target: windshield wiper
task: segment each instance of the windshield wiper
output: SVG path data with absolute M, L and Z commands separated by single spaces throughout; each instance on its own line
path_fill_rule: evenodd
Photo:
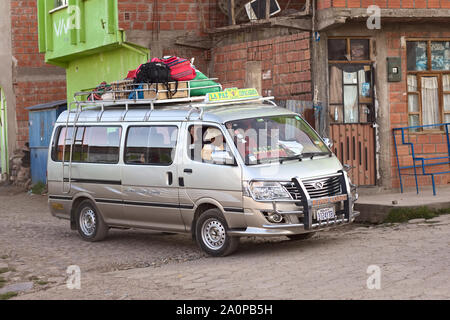
M 282 157 L 277 159 L 267 159 L 269 158 L 261 159 L 257 159 L 256 163 L 249 163 L 248 165 L 260 164 L 267 163 L 279 162 L 281 165 L 284 161 L 295 160 L 302 161 L 303 158 L 308 158 L 313 159 L 314 156 L 332 155 L 332 153 L 326 152 L 310 152 L 306 153 L 298 154 L 286 157 Z
M 294 160 L 297 160 L 302 161 L 303 157 L 303 154 L 296 154 L 296 155 L 285 157 L 279 158 L 279 161 L 281 165 L 284 161 Z
M 269 159 L 265 158 L 267 159 L 258 159 L 254 162 L 249 162 L 245 164 L 247 165 L 255 165 L 260 164 L 271 163 L 278 162 L 278 159 Z
M 309 153 L 304 153 L 301 155 L 305 158 L 310 157 L 308 158 L 313 159 L 314 156 L 318 156 L 329 155 L 331 156 L 331 153 L 329 152 L 307 152 Z
M 257 164 L 270 163 L 278 162 L 278 159 L 271 159 L 265 158 L 267 159 L 257 159 Z
M 280 158 L 279 160 L 282 165 L 283 161 L 293 160 L 297 160 L 302 161 L 303 158 L 308 158 L 313 159 L 314 156 L 329 155 L 331 155 L 331 153 L 327 152 L 309 152 L 307 153 L 303 153 L 287 157 Z

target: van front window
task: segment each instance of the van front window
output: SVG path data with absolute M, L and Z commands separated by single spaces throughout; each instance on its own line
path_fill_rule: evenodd
M 317 134 L 301 117 L 294 115 L 276 116 L 245 119 L 227 122 L 226 127 L 232 137 L 237 148 L 246 165 L 298 159 L 323 155 L 330 155 L 330 151 Z

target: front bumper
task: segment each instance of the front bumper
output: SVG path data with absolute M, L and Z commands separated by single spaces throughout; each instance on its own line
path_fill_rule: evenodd
M 295 223 L 283 224 L 266 224 L 259 227 L 248 227 L 243 230 L 231 230 L 227 233 L 234 236 L 286 236 L 317 231 L 339 226 L 342 225 L 352 223 L 356 217 L 360 214 L 358 211 L 354 211 L 351 220 L 345 219 L 338 219 L 326 221 L 315 223 L 314 222 L 308 230 L 303 223 L 293 224 Z
M 302 181 L 297 177 L 293 178 L 292 180 L 301 195 L 300 199 L 277 202 L 278 201 L 266 202 L 256 201 L 250 198 L 245 200 L 245 215 L 247 223 L 247 228 L 229 230 L 229 234 L 235 236 L 284 236 L 311 232 L 335 227 L 346 224 L 352 223 L 359 214 L 359 212 L 353 210 L 353 205 L 357 198 L 356 190 L 352 190 L 347 176 L 343 171 L 333 176 L 337 179 L 339 177 L 341 188 L 339 194 L 323 197 L 311 197 Z M 316 210 L 325 207 L 335 207 L 335 217 L 327 220 L 319 220 L 317 216 Z M 272 223 L 265 217 L 272 214 L 276 214 L 284 218 L 281 223 Z

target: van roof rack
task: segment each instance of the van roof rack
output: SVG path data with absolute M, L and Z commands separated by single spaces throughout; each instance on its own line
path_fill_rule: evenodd
M 126 84 L 125 89 L 101 91 L 95 91 L 97 90 L 76 92 L 74 95 L 74 101 L 68 105 L 68 109 L 69 113 L 75 112 L 80 113 L 84 107 L 90 108 L 101 108 L 103 112 L 105 107 L 113 107 L 124 108 L 128 111 L 129 106 L 144 105 L 149 105 L 152 111 L 156 105 L 173 104 L 186 104 L 194 109 L 199 109 L 208 106 L 230 105 L 235 104 L 268 101 L 274 104 L 272 101 L 274 97 L 264 97 L 260 96 L 256 89 L 251 88 L 247 89 L 228 88 L 223 91 L 220 84 L 208 86 L 202 86 L 191 88 L 189 80 L 182 83 L 187 83 L 186 87 L 178 88 L 177 92 L 182 90 L 187 97 L 164 99 L 158 99 L 158 94 L 170 95 L 170 88 L 166 89 L 156 89 L 156 87 L 147 83 L 133 83 L 130 81 Z M 204 96 L 191 96 L 191 90 L 209 89 L 216 87 L 220 88 L 220 92 L 215 92 L 209 93 Z M 94 100 L 94 94 L 106 94 L 110 94 L 111 99 Z M 208 79 L 191 80 L 194 81 L 200 81 L 217 80 L 217 78 L 206 78 Z M 77 98 L 88 97 L 84 101 Z M 136 97 L 143 96 L 143 98 L 136 98 Z M 76 104 L 76 108 L 71 107 Z M 130 99 L 131 95 L 135 98 Z

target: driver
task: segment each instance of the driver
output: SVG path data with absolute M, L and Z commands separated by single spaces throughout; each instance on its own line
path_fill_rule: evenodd
M 212 161 L 212 153 L 216 151 L 222 151 L 225 149 L 224 146 L 224 138 L 221 131 L 220 130 L 216 128 L 211 127 L 207 129 L 205 133 L 204 140 L 206 142 L 210 141 L 212 143 L 206 144 L 204 146 L 201 152 L 201 156 L 204 161 Z

